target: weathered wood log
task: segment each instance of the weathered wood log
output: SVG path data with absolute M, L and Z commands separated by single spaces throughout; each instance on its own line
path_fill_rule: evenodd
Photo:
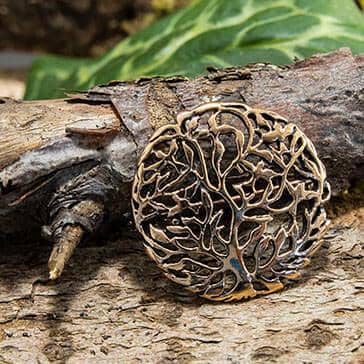
M 363 210 L 359 209 L 334 220 L 330 234 L 330 244 L 325 244 L 300 282 L 279 293 L 245 302 L 214 304 L 201 300 L 185 303 L 181 291 L 167 281 L 143 253 L 142 242 L 125 228 L 117 240 L 106 243 L 103 238 L 78 250 L 61 280 L 55 285 L 48 281 L 45 266 L 50 248 L 39 240 L 29 244 L 10 244 L 6 236 L 0 247 L 0 362 L 104 362 L 153 363 L 175 362 L 222 363 L 305 362 L 360 363 L 363 355 L 362 344 L 363 321 L 362 316 L 362 242 Z M 344 190 L 353 180 L 362 178 L 360 167 L 363 163 L 362 147 L 363 89 L 363 57 L 353 57 L 346 50 L 329 55 L 317 57 L 284 69 L 261 66 L 248 69 L 251 79 L 236 79 L 243 71 L 213 73 L 199 81 L 142 81 L 122 86 L 135 92 L 144 88 L 149 96 L 134 100 L 136 108 L 124 109 L 122 122 L 107 93 L 115 87 L 97 89 L 82 100 L 27 103 L 8 101 L 0 105 L 1 150 L 8 148 L 1 158 L 1 171 L 40 150 L 39 145 L 52 145 L 52 140 L 62 140 L 69 149 L 54 149 L 46 166 L 58 171 L 51 158 L 67 161 L 65 153 L 81 146 L 71 161 L 76 167 L 66 167 L 42 180 L 64 178 L 60 185 L 64 187 L 70 179 L 88 171 L 91 165 L 76 166 L 87 150 L 107 150 L 115 128 L 124 131 L 129 117 L 147 115 L 149 120 L 168 122 L 175 116 L 167 111 L 196 105 L 219 95 L 228 100 L 239 98 L 241 90 L 248 105 L 261 106 L 276 111 L 299 124 L 314 141 L 321 157 L 325 157 L 331 183 L 336 193 Z M 15 202 L 19 193 L 15 185 L 0 195 L 0 228 L 20 224 L 19 240 L 25 239 L 25 221 L 33 215 L 36 229 L 47 220 L 36 197 L 31 202 L 14 209 L 14 221 L 5 217 L 10 209 L 3 204 L 12 191 Z M 44 132 L 44 140 L 38 140 L 39 130 L 50 131 L 52 121 L 70 125 L 67 132 L 60 126 L 54 137 Z M 339 134 L 327 145 L 324 138 L 335 133 L 336 128 L 349 134 L 345 136 Z M 92 121 L 101 118 L 106 126 L 100 134 Z M 286 98 L 280 90 L 289 80 L 293 87 Z M 266 80 L 259 85 L 268 85 L 265 90 L 255 90 L 259 78 Z M 12 129 L 14 133 L 5 144 L 4 132 Z M 173 93 L 179 90 L 174 104 L 165 87 Z M 42 196 L 46 189 L 34 191 L 34 196 Z M 25 129 L 35 128 L 34 133 L 18 133 Z M 124 211 L 126 201 L 122 200 L 118 208 Z M 86 134 L 78 123 L 87 123 Z M 125 91 L 131 104 L 134 95 Z M 29 140 L 34 144 L 16 143 Z M 27 181 L 35 181 L 32 174 Z
M 62 240 L 69 241 L 64 237 L 65 225 L 80 225 L 86 233 L 94 233 L 106 222 L 113 221 L 129 210 L 130 184 L 134 176 L 138 157 L 156 128 L 175 121 L 179 111 L 189 109 L 208 101 L 242 101 L 254 107 L 275 111 L 295 123 L 309 136 L 316 146 L 319 155 L 327 167 L 328 175 L 334 194 L 344 190 L 354 181 L 363 177 L 364 102 L 363 98 L 364 72 L 364 58 L 360 56 L 355 57 L 346 49 L 329 54 L 316 56 L 286 67 L 259 64 L 248 67 L 219 70 L 210 70 L 210 75 L 192 80 L 177 77 L 166 79 L 161 78 L 145 79 L 127 83 L 115 82 L 63 100 L 32 102 L 5 100 L 0 104 L 0 234 L 9 239 L 12 234 L 28 231 L 30 236 L 37 236 L 35 230 L 43 226 L 43 235 L 56 243 Z M 86 201 L 97 204 L 101 212 L 96 216 L 84 216 L 77 205 Z M 72 242 L 69 246 L 77 246 L 76 242 Z
M 243 302 L 214 304 L 202 299 L 183 303 L 182 292 L 170 283 L 143 252 L 142 242 L 135 237 L 125 236 L 110 240 L 100 239 L 94 243 L 82 246 L 76 252 L 60 281 L 55 284 L 47 282 L 46 264 L 50 248 L 44 244 L 0 246 L 0 363 L 20 363 L 164 363 L 312 363 L 361 364 L 363 356 L 363 244 L 364 208 L 350 212 L 333 221 L 330 239 L 316 255 L 300 282 L 278 293 Z

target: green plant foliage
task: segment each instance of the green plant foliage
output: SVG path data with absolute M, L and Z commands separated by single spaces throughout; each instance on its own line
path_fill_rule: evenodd
M 26 99 L 36 99 L 62 97 L 68 91 L 84 90 L 96 84 L 102 84 L 112 80 L 131 80 L 142 76 L 177 75 L 193 76 L 204 73 L 207 66 L 224 67 L 255 62 L 269 62 L 275 64 L 289 64 L 296 58 L 305 58 L 315 53 L 331 51 L 340 47 L 350 47 L 354 53 L 364 52 L 364 26 L 363 15 L 353 1 L 345 0 L 200 0 L 123 41 L 101 57 L 91 60 L 70 59 L 51 56 L 39 57 L 33 64 L 27 84 Z

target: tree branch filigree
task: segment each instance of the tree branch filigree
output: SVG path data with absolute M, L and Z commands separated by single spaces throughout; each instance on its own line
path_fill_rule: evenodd
M 240 103 L 210 103 L 178 115 L 177 124 L 164 126 L 157 131 L 142 154 L 133 187 L 133 208 L 136 224 L 144 238 L 147 252 L 163 270 L 167 277 L 201 296 L 214 300 L 232 300 L 268 293 L 282 288 L 286 280 L 298 277 L 300 268 L 308 263 L 311 255 L 320 247 L 328 222 L 322 205 L 329 197 L 329 187 L 324 166 L 319 159 L 313 145 L 299 128 L 275 113 L 254 109 Z

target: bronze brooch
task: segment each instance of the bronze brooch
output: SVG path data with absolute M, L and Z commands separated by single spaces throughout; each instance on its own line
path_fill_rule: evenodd
M 146 251 L 164 272 L 167 277 L 199 295 L 208 299 L 231 301 L 276 291 L 282 288 L 286 282 L 299 276 L 299 270 L 309 262 L 312 255 L 320 246 L 328 223 L 323 205 L 329 198 L 330 193 L 325 170 L 312 143 L 298 127 L 275 113 L 251 108 L 241 103 L 207 103 L 190 111 L 179 113 L 176 124 L 162 127 L 154 134 L 141 156 L 133 185 L 132 204 L 136 225 L 145 240 Z

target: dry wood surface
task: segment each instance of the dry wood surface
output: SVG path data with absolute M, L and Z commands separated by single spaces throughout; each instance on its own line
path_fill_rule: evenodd
M 363 232 L 364 214 L 362 199 L 354 195 L 349 208 L 340 208 L 335 197 L 331 205 L 333 221 L 323 247 L 316 255 L 300 281 L 277 293 L 243 302 L 218 304 L 190 297 L 167 280 L 143 252 L 142 242 L 130 225 L 118 226 L 113 234 L 99 236 L 80 245 L 61 279 L 55 282 L 48 281 L 46 264 L 51 248 L 50 244 L 36 238 L 31 244 L 22 243 L 27 237 L 19 235 L 19 242 L 10 244 L 3 240 L 0 245 L 0 362 L 11 363 L 86 362 L 125 363 L 362 363 L 364 355 L 363 288 Z M 347 49 L 327 55 L 317 56 L 291 66 L 280 68 L 267 65 L 256 65 L 242 69 L 214 70 L 206 77 L 195 80 L 173 79 L 166 80 L 156 79 L 98 87 L 89 93 L 66 100 L 27 102 L 5 100 L 0 106 L 0 169 L 10 165 L 26 154 L 39 149 L 56 138 L 67 138 L 66 126 L 71 128 L 86 122 L 88 130 L 101 118 L 104 125 L 130 134 L 138 150 L 142 148 L 153 129 L 174 119 L 177 112 L 217 98 L 222 101 L 244 101 L 250 105 L 276 111 L 299 125 L 313 140 L 320 156 L 327 166 L 330 181 L 336 194 L 346 190 L 354 180 L 360 180 L 363 175 L 363 123 L 364 57 L 353 57 Z M 143 135 L 134 125 L 145 126 Z M 124 178 L 125 183 L 130 185 L 130 177 Z M 140 118 L 141 124 L 131 122 Z

